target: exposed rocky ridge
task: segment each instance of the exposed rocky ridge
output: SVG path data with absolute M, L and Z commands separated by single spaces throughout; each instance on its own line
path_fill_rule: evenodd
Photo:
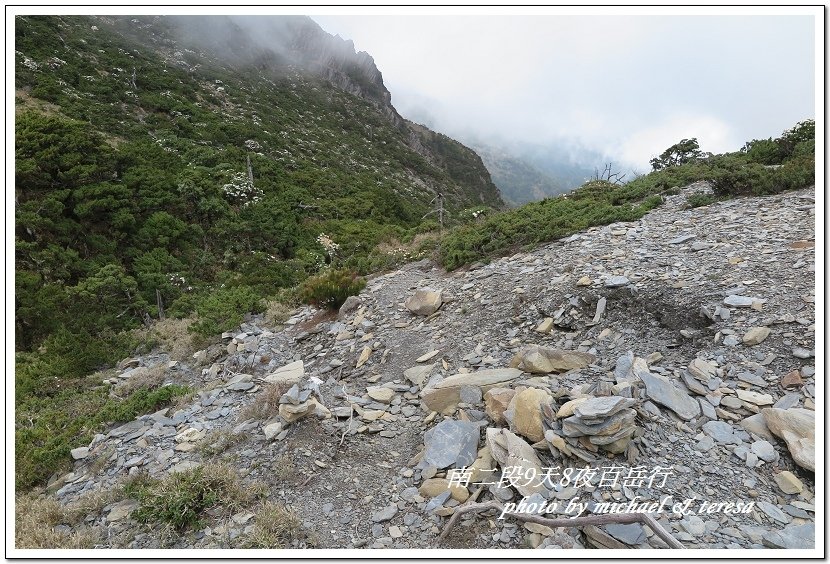
M 391 95 L 384 85 L 382 76 L 370 54 L 362 51 L 356 52 L 353 42 L 327 33 L 307 16 L 175 16 L 170 18 L 183 46 L 202 48 L 214 57 L 244 64 L 254 63 L 275 68 L 294 66 L 322 77 L 340 89 L 367 100 L 380 109 L 399 127 L 404 123 L 391 104 Z M 155 17 L 156 22 L 165 18 Z
M 468 514 L 445 542 L 437 540 L 446 518 L 475 489 L 450 484 L 454 466 L 500 469 L 508 459 L 542 467 L 659 466 L 672 470 L 663 486 L 599 487 L 598 478 L 585 487 L 485 488 L 482 498 L 518 502 L 522 494 L 548 500 L 591 502 L 696 498 L 711 502 L 755 502 L 746 514 L 656 515 L 660 523 L 688 548 L 813 548 L 815 478 L 798 451 L 810 431 L 794 424 L 795 437 L 780 441 L 764 422 L 766 407 L 788 413 L 821 413 L 815 393 L 814 191 L 810 189 L 764 198 L 737 199 L 691 210 L 684 209 L 685 195 L 708 188 L 703 182 L 686 189 L 637 222 L 597 227 L 538 249 L 451 274 L 420 262 L 375 278 L 338 319 L 303 307 L 282 328 L 267 328 L 255 317 L 219 344 L 170 369 L 168 379 L 203 388 L 191 404 L 138 418 L 81 447 L 74 472 L 49 486 L 61 503 L 118 483 L 130 474 L 158 476 L 220 457 L 234 462 L 245 482 L 260 480 L 269 485 L 270 499 L 288 504 L 314 532 L 320 547 L 469 548 L 519 547 L 664 547 L 663 542 L 640 524 L 553 530 Z M 298 421 L 242 419 L 239 412 L 264 392 L 262 379 L 301 359 L 280 374 L 299 384 L 284 397 L 294 407 L 312 404 Z M 152 529 L 136 529 L 123 502 L 88 517 L 88 524 L 106 529 L 101 546 L 144 548 L 164 545 Z M 588 363 L 561 374 L 508 373 L 512 358 L 530 344 L 584 353 Z M 235 547 L 252 525 L 250 514 L 218 517 L 207 527 L 168 542 L 170 547 Z M 441 290 L 441 307 L 426 317 L 413 315 L 403 303 L 421 287 Z M 187 445 L 220 429 L 239 438 L 225 453 L 213 456 Z M 425 390 L 448 389 L 449 377 L 468 384 L 451 387 L 457 395 L 440 413 L 424 411 Z M 592 440 L 612 419 L 634 436 L 621 436 L 622 448 L 608 451 Z M 165 360 L 158 356 L 140 359 L 144 365 Z M 757 327 L 770 329 L 761 339 Z

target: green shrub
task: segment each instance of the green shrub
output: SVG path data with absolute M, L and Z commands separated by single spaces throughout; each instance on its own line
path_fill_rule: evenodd
M 261 298 L 254 290 L 246 286 L 221 288 L 209 294 L 195 305 L 198 320 L 188 329 L 192 332 L 202 337 L 209 337 L 232 329 L 242 323 L 245 313 L 258 313 L 264 310 Z
M 146 388 L 138 389 L 124 400 L 120 402 L 110 401 L 100 410 L 96 418 L 103 422 L 129 421 L 142 414 L 151 413 L 171 403 L 172 399 L 186 394 L 190 391 L 189 387 L 173 384 L 153 390 Z
M 74 388 L 61 389 L 45 397 L 34 396 L 18 402 L 16 409 L 15 442 L 15 482 L 17 490 L 23 490 L 44 482 L 54 473 L 68 468 L 70 461 L 69 453 L 72 448 L 89 443 L 95 433 L 103 430 L 105 425 L 133 420 L 138 415 L 154 412 L 171 403 L 174 398 L 189 392 L 187 387 L 176 385 L 167 386 L 154 390 L 140 388 L 123 400 L 108 398 L 105 387 L 92 388 L 92 382 L 78 382 Z
M 349 296 L 356 295 L 366 286 L 366 281 L 349 270 L 337 269 L 330 269 L 318 275 L 309 278 L 301 285 L 299 294 L 302 302 L 317 306 L 335 310 L 339 308 Z
M 687 197 L 687 202 L 690 208 L 695 208 L 712 204 L 720 200 L 719 198 L 711 194 L 707 194 L 697 193 L 698 194 L 693 194 Z
M 795 157 L 785 163 L 780 167 L 774 171 L 774 176 L 779 186 L 784 190 L 799 189 L 815 184 L 815 161 L 812 153 L 808 153 L 808 155 Z M 814 143 L 809 141 L 808 145 Z
M 734 159 L 724 159 L 713 169 L 711 179 L 715 194 L 721 196 L 729 196 L 770 194 L 780 191 L 774 178 L 773 169 L 757 163 L 744 163 Z

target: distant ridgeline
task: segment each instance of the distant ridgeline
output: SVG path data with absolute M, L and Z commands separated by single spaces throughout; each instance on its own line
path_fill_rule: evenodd
M 363 271 L 384 265 L 374 249 L 384 239 L 404 240 L 436 224 L 421 222 L 439 191 L 450 213 L 474 206 L 500 208 L 504 205 L 479 157 L 464 145 L 402 119 L 390 104 L 390 96 L 370 55 L 354 51 L 353 43 L 329 35 L 306 17 L 20 17 L 16 18 L 16 54 L 17 348 L 32 348 L 60 326 L 97 333 L 102 327 L 118 329 L 137 323 L 144 313 L 156 316 L 157 292 L 171 311 L 192 308 L 192 297 L 216 287 L 242 285 L 267 293 L 297 283 L 329 259 L 317 239 L 322 232 L 339 244 L 342 264 Z

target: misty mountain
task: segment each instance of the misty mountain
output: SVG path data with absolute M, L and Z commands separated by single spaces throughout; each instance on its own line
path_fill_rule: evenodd
M 471 144 L 474 149 L 480 155 L 492 178 L 507 203 L 515 206 L 565 193 L 576 188 L 584 182 L 584 177 L 579 171 L 575 174 L 563 167 L 557 170 L 554 165 L 552 173 L 545 172 L 525 158 L 516 155 L 501 147 Z
M 433 129 L 450 135 L 474 149 L 480 156 L 505 201 L 512 206 L 516 206 L 569 192 L 593 177 L 598 168 L 600 172 L 609 159 L 597 151 L 581 146 L 575 146 L 572 141 L 556 140 L 543 144 L 507 140 L 503 137 L 487 138 L 466 128 L 462 130 L 456 130 L 439 117 L 441 113 L 435 113 L 425 105 L 409 106 L 405 109 L 406 116 Z
M 448 197 L 447 205 L 461 209 L 479 203 L 499 208 L 504 204 L 479 158 L 473 151 L 447 136 L 438 134 L 402 118 L 391 102 L 391 96 L 371 55 L 365 52 L 356 52 L 353 42 L 327 33 L 307 16 L 197 16 L 153 16 L 138 18 L 115 18 L 110 21 L 122 36 L 145 42 L 149 39 L 168 61 L 175 60 L 171 47 L 184 48 L 186 54 L 195 53 L 217 67 L 230 71 L 280 77 L 299 72 L 308 77 L 322 79 L 335 88 L 368 102 L 401 134 L 407 149 L 414 151 L 431 165 L 445 171 L 453 182 L 443 186 L 427 183 L 428 189 L 434 193 L 440 191 Z

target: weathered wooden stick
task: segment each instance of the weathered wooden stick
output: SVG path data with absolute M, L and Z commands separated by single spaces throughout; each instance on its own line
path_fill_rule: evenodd
M 580 517 L 551 519 L 537 515 L 522 513 L 504 513 L 509 516 L 524 522 L 532 522 L 552 528 L 567 527 L 581 527 L 590 525 L 623 524 L 639 523 L 649 526 L 654 532 L 659 537 L 673 549 L 684 549 L 683 545 L 678 541 L 667 531 L 649 513 L 629 513 L 594 515 Z M 440 537 L 442 540 L 447 536 L 462 514 L 473 512 L 480 512 L 493 509 L 503 512 L 503 507 L 497 500 L 483 503 L 470 503 L 459 506 L 448 521 Z

